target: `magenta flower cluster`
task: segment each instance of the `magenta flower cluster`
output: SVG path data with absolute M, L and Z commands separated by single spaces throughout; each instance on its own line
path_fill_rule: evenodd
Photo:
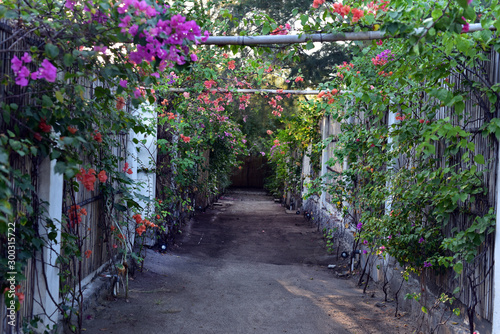
M 20 60 L 16 55 L 11 61 L 12 69 L 15 75 L 15 80 L 16 84 L 23 87 L 28 85 L 30 77 L 33 80 L 44 79 L 50 82 L 54 82 L 56 78 L 57 68 L 53 65 L 52 65 L 48 59 L 44 59 L 41 64 L 38 70 L 32 73 L 29 70 L 25 64 L 31 63 L 32 59 L 30 55 L 26 51 Z
M 155 18 L 160 14 L 166 13 L 168 6 L 164 7 L 149 5 L 145 1 L 131 0 L 123 0 L 118 8 L 118 12 L 125 15 L 120 20 L 119 26 L 122 33 L 127 34 L 133 38 L 138 37 L 146 41 L 145 45 L 137 45 L 137 50 L 133 52 L 129 55 L 129 59 L 134 63 L 139 64 L 143 61 L 151 62 L 155 59 L 160 60 L 159 71 L 163 71 L 167 66 L 171 66 L 175 63 L 181 65 L 186 62 L 186 58 L 189 52 L 189 48 L 184 43 L 185 40 L 198 43 L 197 37 L 201 37 L 201 32 L 200 28 L 195 21 L 188 21 L 181 15 L 173 15 L 170 20 L 166 20 L 158 19 L 152 28 L 141 30 L 134 17 L 145 17 L 149 19 Z M 189 56 L 192 61 L 196 61 L 197 57 L 194 53 Z M 204 37 L 200 40 L 205 41 L 209 35 L 205 30 Z
M 385 50 L 379 54 L 374 58 L 372 58 L 372 63 L 375 65 L 384 65 L 389 61 L 393 61 L 395 60 L 394 55 L 391 50 L 387 49 L 388 50 Z

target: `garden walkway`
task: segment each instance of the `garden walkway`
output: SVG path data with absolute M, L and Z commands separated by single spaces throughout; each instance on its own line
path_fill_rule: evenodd
M 148 251 L 144 273 L 137 273 L 131 284 L 130 302 L 126 302 L 123 298 L 103 301 L 101 305 L 87 313 L 84 325 L 87 333 L 151 334 L 182 333 L 188 334 L 199 333 L 233 334 L 238 333 L 302 333 L 306 334 L 339 333 L 413 333 L 408 317 L 394 318 L 394 306 L 382 303 L 384 295 L 376 289 L 365 295 L 355 285 L 356 279 L 347 280 L 336 276 L 327 266 L 337 258 L 327 255 L 320 233 L 300 215 L 287 214 L 282 206 L 260 192 L 233 191 L 225 195 L 213 209 L 197 215 L 186 228 L 175 249 L 164 254 Z

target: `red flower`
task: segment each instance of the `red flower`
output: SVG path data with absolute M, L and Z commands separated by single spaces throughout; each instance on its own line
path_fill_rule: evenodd
M 89 171 L 85 173 L 85 169 L 81 168 L 79 173 L 76 176 L 77 180 L 81 182 L 87 190 L 92 191 L 94 190 L 94 184 L 96 181 L 96 177 L 95 175 L 96 173 L 94 169 L 89 169 Z
M 45 118 L 42 118 L 39 124 L 39 127 L 41 131 L 46 133 L 50 132 L 52 127 L 50 125 L 46 124 L 46 122 Z
M 142 224 L 140 226 L 136 228 L 136 231 L 139 235 L 140 237 L 146 230 L 146 226 Z
M 38 132 L 34 134 L 34 138 L 39 141 L 43 140 L 42 139 L 41 134 L 40 136 L 40 132 L 39 134 Z
M 99 181 L 103 183 L 106 182 L 107 178 L 108 178 L 105 171 L 103 169 L 98 175 Z
M 131 168 L 130 167 L 127 171 L 127 174 L 133 174 L 133 172 Z
M 228 65 L 228 69 L 233 70 L 235 69 L 235 61 L 233 60 L 231 61 L 229 61 Z
M 100 143 L 102 143 L 102 135 L 100 134 L 101 133 L 96 131 L 93 138 L 95 138 L 93 139 Z
M 78 130 L 76 128 L 69 126 L 68 125 L 67 129 L 71 134 L 75 134 Z
M 312 7 L 315 8 L 319 8 L 319 6 L 323 4 L 326 1 L 324 0 L 314 0 L 313 3 Z
M 123 170 L 124 172 L 128 171 L 126 170 L 129 169 L 129 165 L 128 162 L 125 162 L 125 164 Z
M 182 140 L 186 143 L 189 143 L 191 138 L 188 136 L 184 136 L 182 133 L 180 136 Z
M 92 253 L 92 251 L 91 250 L 87 250 L 86 252 L 85 250 L 85 257 L 88 259 Z
M 137 222 L 135 223 L 140 224 L 142 222 L 142 218 L 140 214 L 136 214 L 131 217 Z
M 304 81 L 302 77 L 297 77 L 295 80 L 295 82 L 297 82 Z

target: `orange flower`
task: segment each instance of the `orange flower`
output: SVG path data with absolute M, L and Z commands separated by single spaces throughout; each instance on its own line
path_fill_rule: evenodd
M 98 175 L 99 181 L 103 183 L 106 182 L 107 178 L 108 178 L 105 171 L 103 169 Z
M 86 252 L 85 250 L 85 257 L 88 259 L 92 253 L 92 251 L 91 250 L 87 250 Z
M 137 222 L 135 223 L 140 224 L 142 222 L 142 218 L 140 214 L 136 214 L 131 217 Z
M 157 215 L 156 218 L 159 219 L 160 219 L 160 215 Z
M 117 110 L 122 110 L 125 106 L 126 105 L 124 97 L 121 97 L 121 96 L 117 98 L 116 107 Z
M 71 134 L 75 134 L 78 130 L 76 128 L 69 126 L 68 125 L 67 129 Z
M 136 228 L 136 231 L 139 235 L 140 237 L 146 230 L 146 226 L 142 224 L 140 226 Z
M 95 133 L 93 137 L 94 139 L 95 140 L 100 143 L 102 143 L 102 134 L 101 136 L 100 132 L 95 131 Z

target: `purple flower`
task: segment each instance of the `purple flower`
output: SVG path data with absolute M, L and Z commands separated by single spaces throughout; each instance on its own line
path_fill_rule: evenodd
M 65 7 L 71 10 L 73 10 L 76 3 L 76 1 L 72 0 L 66 0 Z
M 157 78 L 160 78 L 160 76 L 158 72 L 155 72 L 150 75 Z
M 31 56 L 30 56 L 26 51 L 21 59 L 22 61 L 26 63 L 30 63 L 32 60 Z
M 433 265 L 431 263 L 424 261 L 424 268 L 430 267 Z
M 358 230 L 362 230 L 361 229 L 363 225 L 363 223 L 361 222 L 359 222 L 356 227 Z
M 367 254 L 369 252 L 367 250 L 363 250 L 363 254 Z
M 142 94 L 141 93 L 140 89 L 136 89 L 134 92 L 134 96 L 136 99 L 140 98 Z
M 368 241 L 367 240 L 363 240 L 363 244 L 366 245 L 368 244 Z
M 137 34 L 139 26 L 136 24 L 135 24 L 130 27 L 128 32 L 133 36 L 135 36 Z
M 16 84 L 23 87 L 28 85 L 30 74 L 30 73 L 27 67 L 26 66 L 22 66 L 22 68 L 17 73 L 16 79 L 15 80 Z
M 190 55 L 191 61 L 193 61 L 194 62 L 198 60 L 198 58 L 196 54 L 192 54 Z
M 262 156 L 265 156 L 265 152 L 260 152 Z
M 120 86 L 124 88 L 127 88 L 128 81 L 126 80 L 121 79 L 119 83 Z
M 122 22 L 117 26 L 122 28 L 121 31 L 122 33 L 126 33 L 129 25 L 130 24 L 131 16 L 127 15 L 119 20 Z
M 16 56 L 15 55 L 11 61 L 12 66 L 11 64 L 12 69 L 15 73 L 19 72 L 21 68 L 23 65 L 23 61 L 21 60 Z
M 57 70 L 55 66 L 51 64 L 49 60 L 45 58 L 42 62 L 41 66 L 38 71 L 38 78 L 43 78 L 50 82 L 54 82 L 56 79 Z
M 100 45 L 102 46 L 94 46 L 94 51 L 97 52 L 106 53 L 107 49 L 107 47 L 105 46 Z
M 202 43 L 203 42 L 206 42 L 207 41 L 209 36 L 209 32 L 206 30 L 204 33 L 204 37 L 201 38 Z
M 417 241 L 420 243 L 424 243 L 425 241 L 426 240 L 422 237 L 419 237 L 421 238 Z
M 467 21 L 462 27 L 462 33 L 467 33 L 469 30 L 469 24 Z M 465 17 L 462 17 L 463 20 L 466 21 Z

